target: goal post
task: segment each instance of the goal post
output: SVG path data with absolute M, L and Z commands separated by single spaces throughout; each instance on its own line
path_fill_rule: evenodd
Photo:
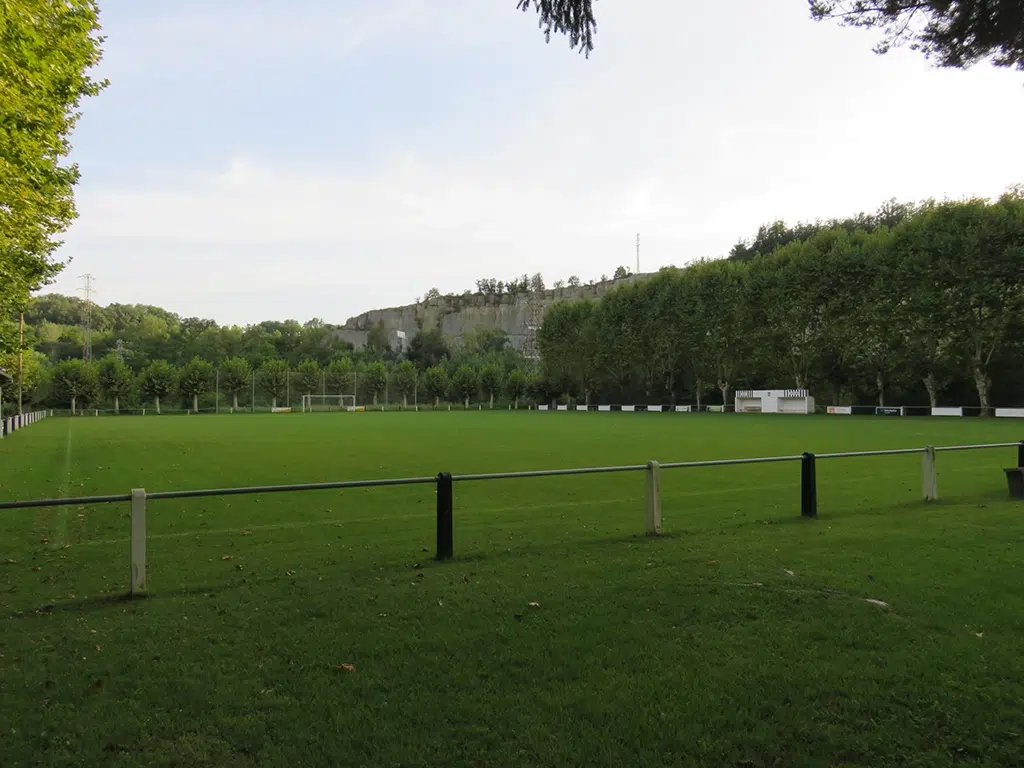
M 356 410 L 355 396 L 348 394 L 303 394 L 302 399 L 302 412 L 325 411 L 352 411 Z

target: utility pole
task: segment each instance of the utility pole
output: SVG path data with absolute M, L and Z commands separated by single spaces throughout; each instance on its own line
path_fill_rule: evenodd
M 18 414 L 22 415 L 23 399 L 23 376 L 24 330 L 24 313 L 21 311 L 19 322 L 19 341 L 18 348 L 19 352 L 18 365 L 18 394 L 17 398 L 18 406 Z
M 636 273 L 639 274 L 640 272 L 640 235 L 641 234 L 637 233 L 636 238 Z
M 83 360 L 88 361 L 92 360 L 91 329 L 91 314 L 92 298 L 94 291 L 92 286 L 92 282 L 95 278 L 91 274 L 87 273 L 79 278 L 85 282 L 81 290 L 84 296 L 83 317 Z

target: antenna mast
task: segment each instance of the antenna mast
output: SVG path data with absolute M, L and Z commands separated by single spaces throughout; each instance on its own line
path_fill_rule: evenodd
M 641 234 L 637 233 L 636 238 L 636 273 L 639 274 L 640 272 L 640 235 Z
M 95 279 L 93 275 L 86 273 L 79 278 L 84 283 L 81 289 L 84 297 L 83 314 L 83 360 L 88 361 L 92 360 L 91 321 L 92 297 L 94 293 L 92 282 Z

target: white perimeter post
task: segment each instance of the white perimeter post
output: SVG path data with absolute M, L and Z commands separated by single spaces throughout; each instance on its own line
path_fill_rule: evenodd
M 936 455 L 934 447 L 929 445 L 925 447 L 922 460 L 922 494 L 925 501 L 933 501 L 938 499 L 938 489 L 936 465 Z
M 658 461 L 648 461 L 646 473 L 646 535 L 661 535 L 660 469 Z
M 146 592 L 146 493 L 144 489 L 133 489 L 131 493 L 131 574 L 130 595 L 137 596 Z

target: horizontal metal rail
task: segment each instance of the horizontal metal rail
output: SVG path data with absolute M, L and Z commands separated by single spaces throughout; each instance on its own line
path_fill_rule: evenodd
M 131 500 L 131 494 L 112 495 L 81 497 L 70 497 L 55 499 L 45 499 L 5 502 L 0 502 L 0 509 L 11 509 L 41 507 L 47 507 L 109 503 L 127 502 Z
M 216 496 L 245 495 L 297 491 L 324 490 L 388 486 L 395 486 L 436 483 L 437 477 L 415 477 L 409 478 L 347 481 L 300 484 L 259 486 L 213 489 L 184 490 L 146 493 L 147 500 L 190 498 Z
M 925 452 L 926 448 L 914 448 L 912 449 L 896 449 L 853 452 L 825 453 L 815 454 L 816 459 L 847 458 L 892 455 L 919 454 Z
M 744 464 L 767 463 L 771 463 L 791 461 L 797 461 L 802 459 L 802 455 L 791 455 L 787 456 L 767 457 L 761 457 L 737 459 L 729 459 L 666 463 L 660 464 L 660 469 L 668 469 L 698 467 L 738 465 Z
M 484 473 L 452 476 L 452 481 L 470 481 L 504 479 L 578 475 L 597 474 L 636 471 L 642 471 L 647 469 L 647 464 L 641 465 L 630 465 L 603 467 L 560 469 L 510 472 L 498 473 Z
M 305 491 L 415 485 L 437 483 L 438 477 L 420 477 L 256 486 L 213 489 L 182 490 L 146 493 L 146 499 L 158 500 Z M 642 471 L 648 468 L 647 464 L 471 474 L 451 476 L 453 482 L 581 475 Z M 0 502 L 0 510 L 127 502 L 132 500 L 132 494 L 109 495 Z M 663 463 L 659 465 L 661 469 L 691 468 L 799 461 L 803 459 L 802 455 L 794 455 Z M 907 448 L 870 451 L 823 453 L 814 455 L 816 459 L 848 458 L 923 453 L 926 448 Z M 1021 447 L 1023 442 L 980 444 L 934 447 L 935 452 Z

